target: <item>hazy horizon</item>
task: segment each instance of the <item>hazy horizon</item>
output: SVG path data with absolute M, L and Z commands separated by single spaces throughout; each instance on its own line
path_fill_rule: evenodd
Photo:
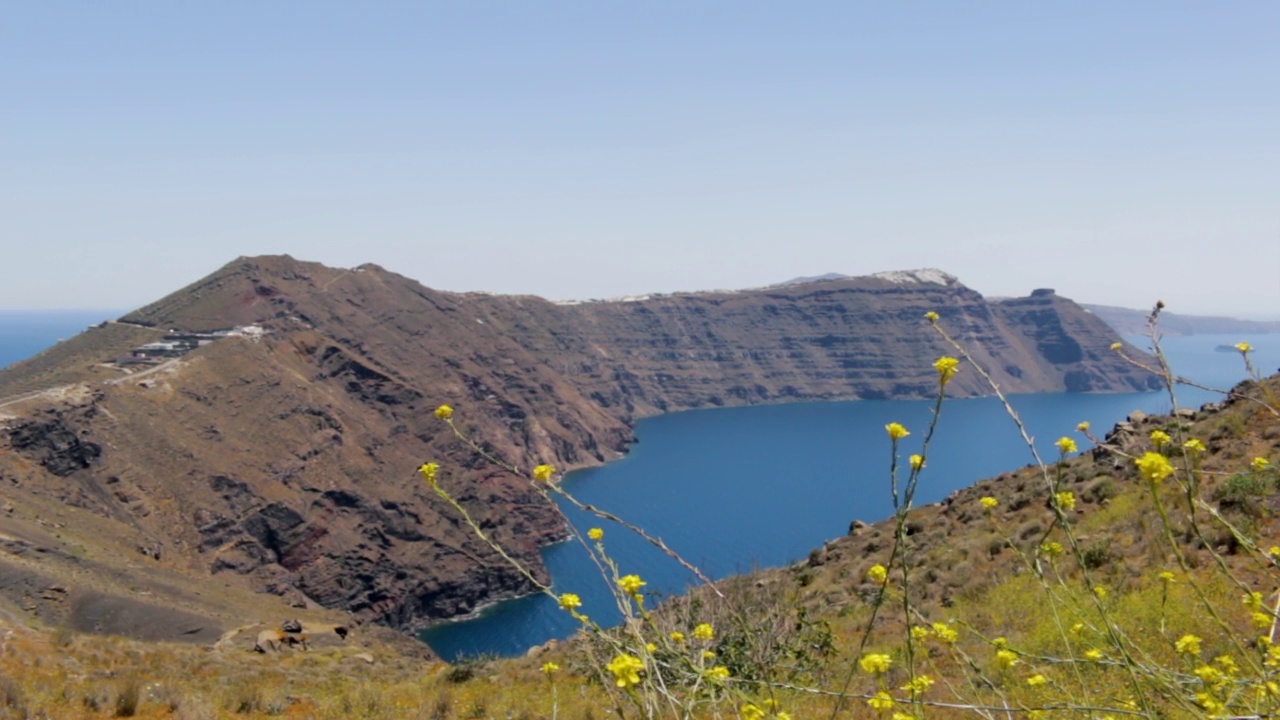
M 1271 2 L 988 4 L 619 5 L 573 2 L 503 5 L 390 2 L 369 6 L 226 3 L 191 7 L 145 0 L 125 5 L 15 4 L 0 27 L 0 157 L 0 243 L 7 270 L 0 308 L 138 307 L 183 287 L 241 255 L 286 254 L 343 268 L 373 262 L 441 290 L 534 294 L 557 300 L 766 286 L 794 277 L 938 267 L 987 296 L 1018 296 L 1045 286 L 1080 302 L 1143 308 L 1162 298 L 1174 313 L 1252 317 L 1280 317 L 1280 207 L 1275 198 L 1280 152 L 1280 69 L 1280 5 Z

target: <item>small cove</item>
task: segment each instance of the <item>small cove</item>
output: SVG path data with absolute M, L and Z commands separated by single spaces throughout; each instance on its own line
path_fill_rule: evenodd
M 564 480 L 564 487 L 583 501 L 612 511 L 658 536 L 713 578 L 794 562 L 829 539 L 845 534 L 852 519 L 875 521 L 892 513 L 888 484 L 889 445 L 882 426 L 891 421 L 903 422 L 914 434 L 904 440 L 903 455 L 918 450 L 933 404 L 920 400 L 871 401 L 791 404 L 690 411 L 649 418 L 636 424 L 638 441 L 624 459 L 573 473 Z M 979 398 L 946 401 L 917 496 L 917 504 L 937 502 L 959 487 L 1031 463 L 1031 455 L 997 399 Z M 552 638 L 568 637 L 577 625 L 546 596 L 536 595 L 493 604 L 471 619 L 435 625 L 419 635 L 445 659 L 484 653 L 515 655 Z M 1043 394 L 1011 398 L 1045 458 L 1053 458 L 1052 441 L 1063 435 L 1073 435 L 1075 424 L 1086 419 L 1101 433 L 1135 409 L 1157 413 L 1171 410 L 1167 393 Z M 1225 388 L 1245 377 L 1238 353 L 1217 352 L 1216 347 L 1247 339 L 1258 349 L 1252 358 L 1266 374 L 1280 365 L 1280 336 L 1235 337 L 1204 335 L 1165 340 L 1165 349 L 1175 370 L 1204 384 Z M 632 534 L 566 507 L 567 515 L 580 532 L 597 525 L 606 529 L 606 544 L 624 573 L 640 574 L 649 584 L 645 589 L 666 594 L 679 593 L 692 582 L 689 573 Z M 616 617 L 610 594 L 584 550 L 574 540 L 547 547 L 542 553 L 557 590 L 582 596 L 583 610 L 606 625 Z M 1178 405 L 1194 407 L 1218 397 L 1202 390 L 1179 388 Z

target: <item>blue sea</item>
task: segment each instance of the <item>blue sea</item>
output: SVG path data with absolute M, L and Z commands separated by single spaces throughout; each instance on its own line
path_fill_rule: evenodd
M 610 510 L 662 539 L 713 578 L 794 562 L 822 543 L 846 533 L 851 520 L 875 521 L 890 515 L 888 421 L 902 422 L 913 434 L 903 442 L 903 455 L 915 452 L 929 421 L 931 402 L 886 400 L 779 405 L 690 411 L 641 420 L 636 426 L 637 443 L 624 459 L 568 475 L 562 486 L 583 501 Z M 918 504 L 938 501 L 975 481 L 1029 464 L 1033 458 L 1000 403 L 994 397 L 946 401 L 916 498 Z M 435 625 L 419 634 L 440 656 L 450 659 L 483 653 L 515 655 L 549 639 L 568 637 L 578 625 L 548 597 L 536 595 L 492 605 L 472 619 Z M 1068 434 L 1085 446 L 1074 427 L 1086 419 L 1100 433 L 1132 411 L 1167 412 L 1173 407 L 1167 393 L 1042 394 L 1011 398 L 1045 458 L 1055 457 L 1054 440 Z M 1224 390 L 1245 377 L 1240 354 L 1217 349 L 1246 339 L 1257 348 L 1252 357 L 1264 375 L 1275 372 L 1280 363 L 1280 334 L 1249 337 L 1205 335 L 1167 339 L 1163 346 L 1176 373 Z M 606 530 L 606 546 L 624 574 L 638 574 L 649 583 L 644 590 L 678 594 L 693 581 L 689 573 L 630 533 L 567 507 L 565 512 L 581 533 L 598 525 Z M 608 625 L 618 613 L 596 567 L 576 540 L 548 547 L 542 552 L 557 593 L 572 592 L 581 596 L 586 613 Z M 1190 408 L 1219 397 L 1213 393 L 1181 387 L 1177 405 Z M 1145 338 L 1131 338 L 1140 348 L 1150 344 Z
M 64 339 L 69 339 L 90 326 L 120 316 L 118 311 L 108 310 L 10 311 L 0 309 L 0 369 L 37 354 Z

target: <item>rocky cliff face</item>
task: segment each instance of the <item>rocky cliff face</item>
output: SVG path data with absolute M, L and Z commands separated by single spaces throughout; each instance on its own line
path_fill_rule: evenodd
M 12 405 L 0 439 L 0 474 L 16 503 L 63 503 L 110 520 L 120 537 L 152 549 L 173 573 L 217 578 L 289 600 L 349 610 L 358 617 L 403 628 L 473 610 L 479 603 L 526 590 L 524 583 L 423 486 L 413 470 L 427 458 L 442 463 L 444 481 L 489 533 L 542 573 L 536 549 L 564 532 L 557 516 L 526 483 L 478 461 L 430 412 L 440 403 L 454 404 L 465 431 L 522 468 L 546 461 L 565 469 L 600 463 L 624 451 L 636 416 L 688 408 L 797 400 L 927 396 L 936 387 L 932 361 L 949 350 L 922 319 L 932 309 L 1009 392 L 1134 390 L 1152 385 L 1106 349 L 1116 338 L 1099 320 L 1049 292 L 994 304 L 937 271 L 833 279 L 744 292 L 680 294 L 633 301 L 556 304 L 537 298 L 436 292 L 374 265 L 345 270 L 276 257 L 239 259 L 213 275 L 121 320 L 129 326 L 192 333 L 258 324 L 267 334 L 219 338 L 142 375 L 104 383 L 78 366 L 128 353 L 113 338 L 137 336 L 101 327 L 69 342 L 81 344 L 58 356 L 79 360 L 39 365 L 42 383 L 81 383 L 79 391 Z M 974 373 L 962 373 L 950 388 L 956 395 L 983 393 Z M 0 374 L 0 386 L 21 386 L 23 363 Z

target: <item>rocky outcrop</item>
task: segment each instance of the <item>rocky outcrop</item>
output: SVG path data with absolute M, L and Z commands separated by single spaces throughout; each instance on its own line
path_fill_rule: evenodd
M 679 409 L 782 401 L 927 396 L 937 388 L 933 360 L 953 351 L 923 318 L 931 309 L 1007 392 L 1133 390 L 1151 386 L 1106 348 L 1117 338 L 1099 320 L 1049 291 L 993 304 L 941 271 L 921 271 L 860 278 L 832 278 L 749 291 L 665 295 L 630 301 L 557 304 L 539 298 L 437 292 L 373 265 L 343 270 L 274 257 L 240 259 L 211 276 L 122 319 L 130 325 L 201 333 L 254 323 L 267 332 L 211 341 L 140 382 L 99 385 L 73 407 L 28 413 L 0 434 L 0 476 L 11 479 L 16 496 L 74 504 L 113 521 L 130 542 L 183 572 L 208 575 L 282 597 L 298 607 L 319 604 L 400 628 L 471 611 L 485 602 L 529 591 L 528 583 L 476 538 L 455 510 L 434 497 L 413 470 L 428 458 L 442 464 L 442 481 L 486 531 L 542 576 L 538 548 L 564 534 L 557 512 L 525 481 L 483 462 L 431 414 L 437 404 L 454 404 L 461 429 L 522 469 L 544 461 L 565 469 L 601 463 L 625 451 L 635 417 Z M 85 358 L 107 351 L 115 326 L 89 331 L 58 357 Z M 948 390 L 961 396 L 985 392 L 975 373 L 961 373 Z M 85 377 L 45 362 L 41 378 Z

